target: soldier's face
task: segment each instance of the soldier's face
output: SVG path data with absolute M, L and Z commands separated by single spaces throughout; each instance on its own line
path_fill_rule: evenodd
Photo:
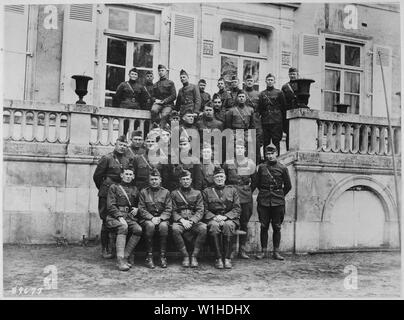
M 181 141 L 179 144 L 180 151 L 183 152 L 188 152 L 190 149 L 190 143 L 186 141 Z
M 213 100 L 213 104 L 216 109 L 221 109 L 222 103 L 221 99 L 219 98 Z
M 162 68 L 158 69 L 158 71 L 159 77 L 163 77 L 166 76 L 167 72 L 168 71 L 164 68 Z
M 140 147 L 143 143 L 144 142 L 143 138 L 139 136 L 136 136 L 132 138 L 132 145 L 135 147 Z
M 209 106 L 205 106 L 204 111 L 204 116 L 205 114 L 206 118 L 211 119 L 213 118 L 214 112 L 213 108 Z
M 210 148 L 204 148 L 202 151 L 202 156 L 204 160 L 211 160 L 212 154 L 212 149 Z
M 130 81 L 131 80 L 133 80 L 134 81 L 138 79 L 138 73 L 137 73 L 133 71 L 132 70 L 129 74 Z
M 185 114 L 183 117 L 184 122 L 188 123 L 189 124 L 193 124 L 194 122 L 194 116 L 191 114 Z
M 180 76 L 180 79 L 182 83 L 187 83 L 189 80 L 187 75 L 184 74 Z
M 161 177 L 159 176 L 152 176 L 149 178 L 149 182 L 150 186 L 155 188 L 160 186 L 161 181 Z
M 154 78 L 153 74 L 147 74 L 146 77 L 146 82 L 151 83 L 152 83 Z
M 161 141 L 165 144 L 169 144 L 168 143 L 170 140 L 170 133 L 166 131 L 162 131 L 160 135 L 160 137 Z
M 115 148 L 115 150 L 116 152 L 121 154 L 124 153 L 127 147 L 127 143 L 125 142 L 120 141 L 116 141 Z
M 191 185 L 192 181 L 191 176 L 187 175 L 189 176 L 181 177 L 179 183 L 180 181 L 180 185 L 185 188 L 189 188 Z
M 268 153 L 267 151 L 266 156 L 269 161 L 275 161 L 277 157 L 277 153 L 273 151 L 269 152 Z
M 245 103 L 246 99 L 246 97 L 244 93 L 242 94 L 238 94 L 237 98 L 239 103 Z
M 289 75 L 289 79 L 292 80 L 296 80 L 298 77 L 298 73 L 296 72 L 292 72 L 287 75 Z
M 150 150 L 154 149 L 157 145 L 156 139 L 151 138 L 147 138 L 149 139 L 146 139 L 146 146 L 148 150 Z
M 201 92 L 204 92 L 206 87 L 206 84 L 204 83 L 199 83 L 199 88 Z
M 218 85 L 219 90 L 221 90 L 225 88 L 225 84 L 224 81 L 220 80 L 222 81 L 218 81 L 217 87 Z
M 128 183 L 132 182 L 134 178 L 134 174 L 132 170 L 124 170 L 124 172 L 120 175 L 122 180 L 124 183 Z
M 178 125 L 178 124 L 180 120 L 180 118 L 178 116 L 174 116 L 170 118 L 171 124 L 171 126 Z
M 248 88 L 252 88 L 254 84 L 254 83 L 253 79 L 250 79 L 246 80 L 246 85 Z
M 224 173 L 219 173 L 221 174 L 217 174 L 212 178 L 214 179 L 214 183 L 218 186 L 223 186 L 225 184 L 226 176 Z
M 231 87 L 233 88 L 237 88 L 239 84 L 239 80 L 232 80 L 231 83 Z
M 270 77 L 266 78 L 266 83 L 268 87 L 273 87 L 275 83 L 275 79 L 273 77 Z
M 236 149 L 235 150 L 236 156 L 244 156 L 245 154 L 245 150 L 244 146 L 238 145 L 236 145 Z

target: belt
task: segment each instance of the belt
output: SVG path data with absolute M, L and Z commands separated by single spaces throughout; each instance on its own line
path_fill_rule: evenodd
M 271 188 L 261 188 L 262 190 L 275 191 L 280 191 L 284 189 L 279 188 L 275 189 Z

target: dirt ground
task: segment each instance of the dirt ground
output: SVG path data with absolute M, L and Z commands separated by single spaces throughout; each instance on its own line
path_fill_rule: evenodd
M 207 298 L 220 299 L 234 299 L 303 298 L 399 298 L 401 289 L 400 252 L 339 253 L 335 254 L 297 255 L 285 255 L 286 260 L 282 262 L 270 259 L 258 260 L 247 260 L 233 259 L 234 265 L 232 270 L 216 270 L 210 257 L 201 257 L 199 269 L 185 269 L 180 266 L 181 258 L 176 256 L 168 257 L 168 269 L 158 267 L 152 271 L 143 266 L 143 256 L 137 256 L 135 265 L 129 272 L 121 272 L 116 269 L 114 260 L 103 260 L 100 256 L 100 246 L 89 247 L 73 246 L 64 247 L 31 245 L 30 246 L 5 245 L 3 252 L 4 297 L 45 298 L 100 298 L 203 299 Z M 50 264 L 57 267 L 57 289 L 38 289 L 44 287 L 44 268 Z M 343 281 L 348 276 L 352 276 L 351 271 L 344 273 L 344 268 L 350 271 L 353 265 L 358 271 L 357 289 L 347 289 L 344 285 L 350 279 Z

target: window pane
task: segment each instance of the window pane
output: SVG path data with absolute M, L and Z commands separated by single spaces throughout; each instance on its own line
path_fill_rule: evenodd
M 106 90 L 115 91 L 120 83 L 124 81 L 125 81 L 125 68 L 116 67 L 112 66 L 107 66 L 106 77 Z
M 129 12 L 110 8 L 109 11 L 109 28 L 117 30 L 128 31 L 129 25 Z
M 134 43 L 133 64 L 134 67 L 136 67 L 153 68 L 153 44 L 141 43 Z
M 328 111 L 333 112 L 334 110 L 334 105 L 339 103 L 339 94 L 336 93 L 326 92 L 324 94 L 325 99 L 324 110 L 324 111 Z
M 105 98 L 105 107 L 112 107 L 112 96 L 115 94 L 110 93 L 106 93 Z
M 222 30 L 221 34 L 222 38 L 222 48 L 234 50 L 238 50 L 238 33 L 234 31 L 226 30 Z
M 346 45 L 345 48 L 345 65 L 360 67 L 360 47 L 355 47 Z
M 356 114 L 359 114 L 359 96 L 355 95 L 344 94 L 344 103 L 348 104 L 351 106 L 348 110 L 348 112 Z
M 260 53 L 260 37 L 256 35 L 250 34 L 245 34 L 244 37 L 244 51 L 247 52 L 256 53 Z
M 326 42 L 326 59 L 325 61 L 329 63 L 341 64 L 341 45 L 336 43 Z
M 250 60 L 244 60 L 243 63 L 243 78 L 244 82 L 247 76 L 248 75 L 252 75 L 254 82 L 254 83 L 258 82 L 259 76 L 259 62 Z
M 146 14 L 138 13 L 136 13 L 136 33 L 151 35 L 155 35 L 155 16 Z
M 126 41 L 117 40 L 109 38 L 108 37 L 107 59 L 107 63 L 115 64 L 125 66 L 126 62 L 126 48 L 127 44 Z
M 344 90 L 345 92 L 354 93 L 359 93 L 360 91 L 360 75 L 359 73 L 345 72 L 345 79 Z
M 325 90 L 338 91 L 340 90 L 340 71 L 332 70 L 327 70 L 326 68 L 325 79 Z
M 221 74 L 223 78 L 227 81 L 230 81 L 231 77 L 231 76 L 235 75 L 237 76 L 238 75 L 237 68 L 237 60 L 238 59 L 225 56 L 222 56 L 221 59 Z

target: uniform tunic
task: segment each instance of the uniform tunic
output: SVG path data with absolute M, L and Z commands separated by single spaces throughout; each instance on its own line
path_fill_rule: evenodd
M 149 186 L 144 189 L 140 191 L 139 202 L 139 216 L 140 224 L 150 220 L 154 217 L 160 217 L 162 221 L 167 221 L 170 219 L 172 211 L 172 201 L 170 196 L 170 192 L 166 189 L 162 187 L 153 188 Z
M 209 93 L 205 92 L 206 91 L 202 92 L 200 90 L 201 102 L 201 111 L 202 111 L 207 102 L 211 101 L 211 97 Z
M 217 119 L 223 122 L 224 122 L 225 118 L 225 114 L 232 106 L 232 101 L 231 103 L 232 98 L 229 92 L 225 90 L 220 90 L 222 91 L 218 91 L 217 94 L 220 98 L 222 102 L 221 110 L 216 110 L 215 108 L 215 115 Z
M 178 222 L 183 218 L 191 221 L 195 224 L 201 221 L 202 217 L 203 219 L 204 211 L 203 200 L 201 191 L 190 188 L 185 189 L 181 187 L 181 188 L 174 190 L 171 194 L 172 201 L 173 207 L 172 216 L 174 222 Z M 187 204 L 180 195 L 180 192 L 187 202 Z
M 174 82 L 165 78 L 163 78 L 156 82 L 153 86 L 153 93 L 152 95 L 154 99 L 158 99 L 163 101 L 162 105 L 173 106 L 174 102 L 176 98 L 176 91 Z
M 180 89 L 179 90 L 176 102 L 176 109 L 181 112 L 180 113 L 180 114 L 184 114 L 185 110 L 189 109 L 196 113 L 199 113 L 201 105 L 201 98 L 199 90 L 196 85 L 187 83 L 186 85 L 185 85 Z
M 258 111 L 261 116 L 262 125 L 275 124 L 282 124 L 282 115 L 286 109 L 285 99 L 283 94 L 280 90 L 273 88 L 269 88 L 259 93 Z
M 236 129 L 251 129 L 255 128 L 254 124 L 254 120 L 253 116 L 254 112 L 253 108 L 243 105 L 239 104 L 226 112 L 225 119 L 225 128 Z
M 117 88 L 116 93 L 113 99 L 113 107 L 127 108 L 134 109 L 145 109 L 147 100 L 147 94 L 143 86 L 138 81 L 134 81 L 130 80 L 131 81 L 126 81 L 121 83 Z

